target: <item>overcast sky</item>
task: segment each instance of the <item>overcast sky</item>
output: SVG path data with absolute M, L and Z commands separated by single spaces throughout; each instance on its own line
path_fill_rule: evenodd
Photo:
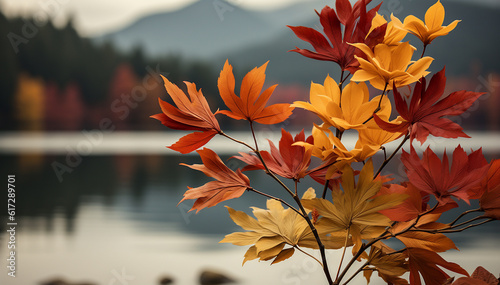
M 65 23 L 69 14 L 74 15 L 76 25 L 81 34 L 86 35 L 100 34 L 107 31 L 115 29 L 127 24 L 143 15 L 161 11 L 174 10 L 192 3 L 197 0 L 0 0 L 1 10 L 6 14 L 10 16 L 21 15 L 31 15 L 36 14 L 37 17 L 45 17 L 48 15 L 58 23 Z M 300 0 L 229 0 L 232 4 L 251 9 L 271 9 L 287 5 Z M 219 0 L 202 0 L 214 2 Z

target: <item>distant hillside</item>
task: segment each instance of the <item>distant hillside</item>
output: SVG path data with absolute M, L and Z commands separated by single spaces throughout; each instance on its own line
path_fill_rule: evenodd
M 286 25 L 303 25 L 317 28 L 321 27 L 314 9 L 319 10 L 326 5 L 334 6 L 334 0 L 316 0 L 304 1 L 284 8 L 271 11 L 250 11 L 229 4 L 223 0 L 208 1 L 203 0 L 177 11 L 156 14 L 145 17 L 123 29 L 100 37 L 96 40 L 109 40 L 122 49 L 131 49 L 136 46 L 142 46 L 148 55 L 155 57 L 170 54 L 178 54 L 192 59 L 197 57 L 214 62 L 216 66 L 221 66 L 226 58 L 243 68 L 253 67 L 270 60 L 268 71 L 268 78 L 282 82 L 293 82 L 308 85 L 310 80 L 321 81 L 327 72 L 333 76 L 339 71 L 334 64 L 307 59 L 295 53 L 286 52 L 297 46 L 303 48 L 311 48 L 307 43 L 297 39 Z M 486 72 L 493 70 L 500 71 L 500 54 L 497 50 L 500 40 L 497 29 L 500 25 L 500 6 L 486 0 L 479 1 L 457 0 L 442 0 L 446 10 L 445 25 L 456 19 L 463 20 L 454 31 L 447 37 L 436 39 L 428 49 L 427 55 L 437 58 L 432 67 L 433 71 L 440 70 L 445 63 L 449 74 L 469 74 L 472 65 Z M 423 19 L 425 12 L 437 0 L 385 0 L 380 12 L 385 15 L 393 13 L 401 19 L 411 13 Z M 419 43 L 414 36 L 408 35 L 406 39 L 410 41 L 421 50 Z
M 500 71 L 500 53 L 498 49 L 500 39 L 497 28 L 500 27 L 500 9 L 458 1 L 442 1 L 446 8 L 445 26 L 456 19 L 462 20 L 454 31 L 445 37 L 436 39 L 428 48 L 426 54 L 437 59 L 431 66 L 432 71 L 439 71 L 446 63 L 447 69 L 447 74 L 469 74 L 472 68 L 479 68 L 483 72 Z M 321 62 L 305 58 L 299 54 L 287 51 L 297 47 L 313 49 L 308 43 L 298 39 L 291 30 L 287 30 L 269 42 L 259 44 L 228 54 L 221 54 L 220 59 L 229 58 L 236 64 L 244 66 L 254 66 L 270 60 L 270 64 L 268 68 L 268 76 L 282 83 L 291 82 L 309 84 L 311 80 L 321 82 L 327 73 L 333 76 L 339 72 L 335 64 L 327 62 Z M 393 1 L 388 0 L 384 2 L 380 10 L 385 15 L 393 13 L 402 20 L 410 13 L 423 19 L 426 9 L 436 2 L 435 0 L 402 1 L 396 6 Z M 303 11 L 314 16 L 305 26 L 317 28 L 321 27 L 317 15 L 312 11 Z M 418 39 L 412 35 L 408 35 L 404 40 L 410 40 L 420 51 L 422 47 Z M 301 25 L 291 22 L 290 25 Z M 318 6 L 318 11 L 323 6 Z
M 266 21 L 255 13 L 233 6 L 222 0 L 214 1 L 200 1 L 177 11 L 155 14 L 140 19 L 134 23 L 123 29 L 97 38 L 98 41 L 111 41 L 121 49 L 129 50 L 137 46 L 141 45 L 149 56 L 157 56 L 174 53 L 207 58 L 223 51 L 239 49 L 256 42 L 263 42 L 270 39 L 276 32 L 276 23 Z

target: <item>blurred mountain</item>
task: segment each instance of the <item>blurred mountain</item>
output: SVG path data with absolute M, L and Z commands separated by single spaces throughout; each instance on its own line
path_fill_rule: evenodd
M 461 20 L 456 29 L 445 37 L 438 38 L 427 47 L 426 55 L 433 57 L 435 61 L 431 66 L 431 71 L 435 72 L 441 70 L 446 64 L 447 74 L 467 75 L 500 71 L 500 53 L 496 51 L 500 43 L 500 38 L 496 27 L 500 27 L 500 7 L 494 7 L 471 2 L 455 1 L 442 1 L 446 11 L 444 26 L 456 19 Z M 289 83 L 294 82 L 308 85 L 311 81 L 320 82 L 324 80 L 325 74 L 329 73 L 334 78 L 338 78 L 339 71 L 337 65 L 327 62 L 321 62 L 309 59 L 292 52 L 287 52 L 296 46 L 302 48 L 313 49 L 308 43 L 298 39 L 290 29 L 277 36 L 271 41 L 257 44 L 221 56 L 220 60 L 227 58 L 236 65 L 249 66 L 255 66 L 268 60 L 272 61 L 267 72 L 268 76 L 282 83 Z M 385 0 L 379 12 L 387 17 L 392 13 L 402 20 L 408 15 L 412 14 L 423 19 L 427 8 L 434 4 L 436 0 L 403 1 Z M 303 24 L 295 24 L 292 20 L 293 25 L 303 25 L 321 30 L 319 19 L 313 10 L 303 12 L 313 15 L 311 20 Z M 407 35 L 406 41 L 410 40 L 417 49 L 422 50 L 422 45 L 414 35 Z
M 283 8 L 270 11 L 251 11 L 234 6 L 223 0 L 203 0 L 179 10 L 147 16 L 123 29 L 97 38 L 98 41 L 110 41 L 122 49 L 129 50 L 136 46 L 141 45 L 149 56 L 158 56 L 168 54 L 177 54 L 190 58 L 199 58 L 213 61 L 221 67 L 225 59 L 229 58 L 231 62 L 245 68 L 257 66 L 269 60 L 268 77 L 283 83 L 290 82 L 300 83 L 308 85 L 311 80 L 318 82 L 329 72 L 333 77 L 339 71 L 334 64 L 327 62 L 319 62 L 305 58 L 295 53 L 286 52 L 296 46 L 311 49 L 310 45 L 296 38 L 286 25 L 302 25 L 320 29 L 319 21 L 314 9 L 319 10 L 326 5 L 334 5 L 334 1 L 318 0 L 305 1 Z M 462 20 L 457 29 L 444 38 L 439 38 L 430 45 L 426 54 L 436 58 L 432 71 L 438 71 L 446 64 L 449 74 L 469 74 L 471 68 L 489 71 L 500 71 L 500 53 L 494 51 L 500 42 L 496 28 L 500 26 L 500 6 L 488 1 L 442 0 L 446 10 L 445 26 L 457 18 Z M 410 13 L 424 19 L 426 9 L 436 2 L 435 0 L 404 1 L 394 0 L 386 0 L 381 8 L 380 13 L 388 16 L 392 13 L 402 19 Z M 414 36 L 408 35 L 405 40 L 411 40 L 412 44 L 421 50 L 421 46 Z
M 151 56 L 158 56 L 168 54 L 179 54 L 197 57 L 208 58 L 222 51 L 228 51 L 242 48 L 248 45 L 269 40 L 276 34 L 278 25 L 272 21 L 267 21 L 256 13 L 242 9 L 223 0 L 205 1 L 197 2 L 180 10 L 150 15 L 140 19 L 121 30 L 95 38 L 99 41 L 110 41 L 120 48 L 126 50 L 130 50 L 137 46 L 142 46 L 145 52 Z

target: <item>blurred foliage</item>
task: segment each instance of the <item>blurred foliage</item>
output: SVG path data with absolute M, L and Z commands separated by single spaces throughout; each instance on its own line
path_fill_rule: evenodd
M 50 113 L 58 109 L 53 106 L 47 110 L 43 110 L 49 101 L 54 102 L 54 97 L 63 103 L 67 88 L 76 89 L 79 97 L 74 99 L 84 105 L 79 110 L 86 110 L 86 116 L 90 116 L 96 109 L 107 111 L 98 113 L 102 116 L 111 112 L 110 104 L 123 94 L 132 92 L 134 87 L 144 87 L 149 79 L 160 73 L 183 88 L 181 79 L 195 82 L 209 98 L 213 98 L 215 104 L 219 104 L 216 84 L 217 72 L 210 64 L 202 62 L 190 62 L 175 54 L 167 54 L 160 58 L 152 59 L 145 56 L 142 49 L 138 47 L 128 52 L 120 51 L 109 42 L 98 44 L 88 38 L 81 37 L 74 27 L 71 19 L 62 27 L 56 27 L 49 21 L 42 23 L 30 18 L 8 18 L 0 12 L 0 34 L 4 35 L 0 41 L 0 91 L 0 130 L 26 129 L 24 120 L 19 114 L 19 108 L 23 108 L 15 97 L 22 92 L 21 75 L 32 80 L 38 80 L 42 88 L 46 88 L 41 102 L 42 114 Z M 130 67 L 137 79 L 135 82 L 113 82 L 123 65 Z M 80 126 L 74 130 L 97 126 L 93 118 L 79 118 Z M 156 97 L 147 99 L 156 102 L 158 96 L 166 96 L 160 92 L 146 88 L 149 92 L 147 97 Z M 151 113 L 133 115 L 148 117 L 155 112 L 160 112 L 157 106 L 154 111 L 149 108 L 141 108 L 137 110 Z M 114 85 L 128 86 L 130 90 L 120 89 L 121 94 L 112 94 L 118 88 Z M 126 129 L 142 129 L 135 126 L 127 125 L 129 120 L 138 121 L 128 117 L 125 121 Z M 56 126 L 46 126 L 47 130 L 62 129 Z M 55 90 L 60 90 L 59 94 L 47 96 Z M 23 113 L 30 112 L 24 109 Z M 150 124 L 156 125 L 151 120 Z

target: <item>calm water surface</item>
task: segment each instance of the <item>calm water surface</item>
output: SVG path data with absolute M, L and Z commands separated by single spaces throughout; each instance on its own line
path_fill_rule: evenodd
M 200 163 L 196 156 L 183 157 L 138 151 L 134 153 L 113 153 L 97 152 L 73 161 L 72 167 L 63 171 L 55 166 L 60 164 L 68 166 L 67 153 L 63 152 L 59 154 L 28 151 L 13 153 L 5 151 L 0 155 L 2 180 L 9 174 L 16 174 L 16 278 L 7 277 L 8 240 L 6 211 L 0 211 L 0 253 L 1 259 L 0 284 L 25 285 L 36 284 L 58 276 L 76 282 L 92 282 L 96 284 L 120 284 L 139 285 L 158 284 L 158 278 L 165 275 L 173 276 L 178 284 L 192 285 L 197 284 L 197 276 L 202 269 L 213 268 L 222 271 L 235 278 L 242 284 L 324 284 L 324 279 L 319 266 L 298 252 L 290 261 L 271 266 L 266 262 L 248 262 L 243 268 L 241 264 L 246 248 L 217 243 L 228 233 L 241 230 L 229 219 L 226 208 L 219 206 L 204 210 L 197 214 L 187 212 L 193 203 L 188 201 L 177 206 L 187 186 L 197 187 L 209 181 L 203 174 L 178 165 L 181 161 L 188 164 Z M 452 251 L 442 255 L 449 261 L 458 263 L 471 272 L 479 264 L 497 275 L 500 271 L 500 250 L 497 245 L 500 238 L 498 223 L 492 223 L 452 237 L 462 252 Z M 250 206 L 264 207 L 265 199 L 252 193 L 245 193 L 244 197 L 224 204 L 248 212 Z M 253 173 L 248 173 L 255 188 L 264 189 L 271 194 L 280 195 L 282 190 L 274 185 L 267 177 Z M 331 252 L 331 268 L 335 268 L 339 253 Z M 227 163 L 233 169 L 241 165 L 232 160 Z M 316 185 L 310 181 L 305 181 L 303 188 Z M 400 173 L 400 168 L 396 163 L 391 170 Z M 7 196 L 3 194 L 0 200 L 5 205 Z M 376 278 L 372 278 L 372 284 L 382 284 Z M 366 284 L 361 277 L 355 284 Z M 488 157 L 495 157 L 495 153 L 489 153 Z M 170 142 L 160 142 L 164 145 Z

